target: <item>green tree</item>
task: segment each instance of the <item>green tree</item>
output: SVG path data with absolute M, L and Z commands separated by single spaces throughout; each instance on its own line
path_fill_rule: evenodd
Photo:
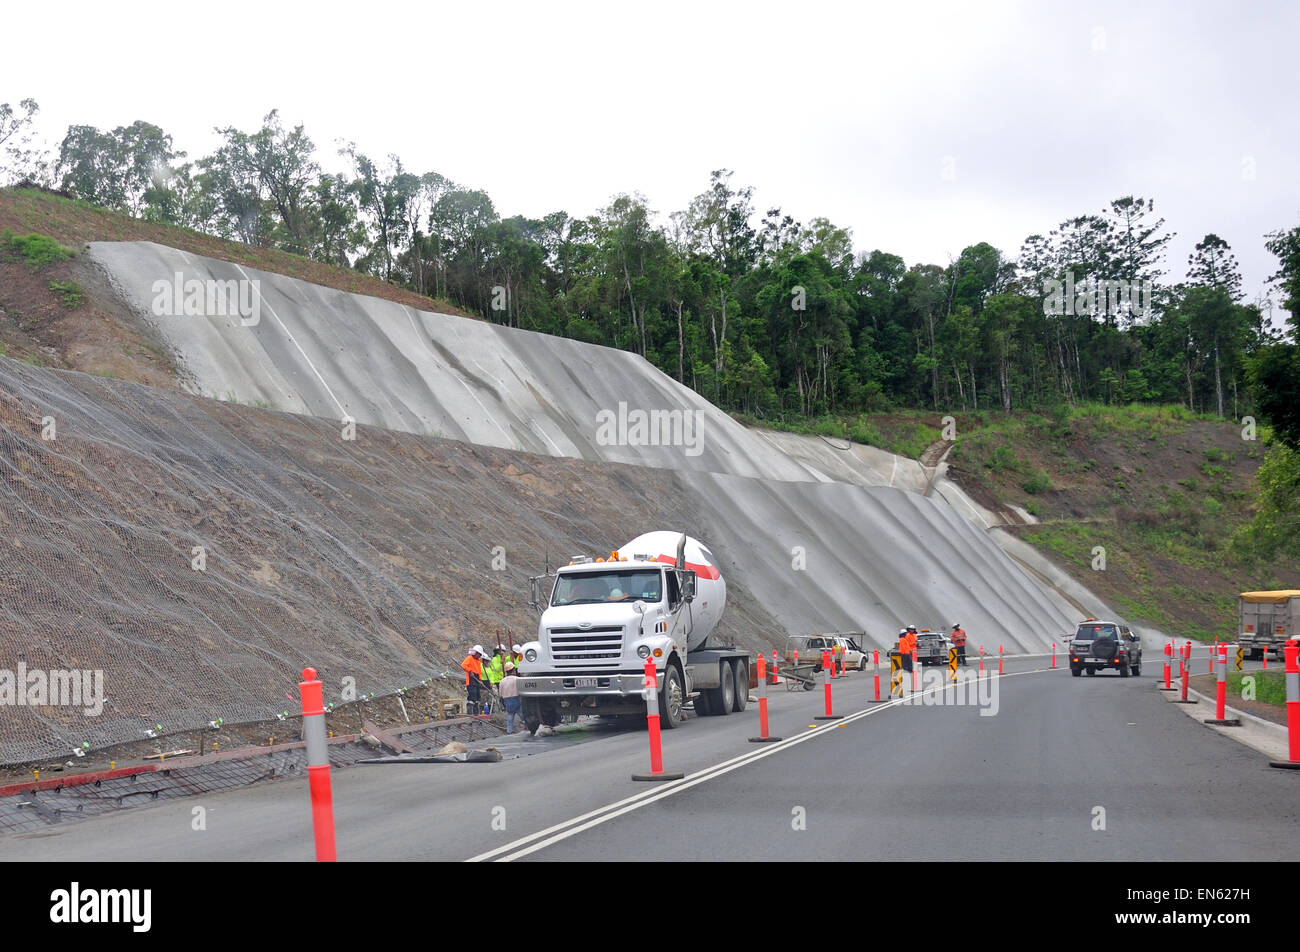
M 49 175 L 49 158 L 45 151 L 33 146 L 35 117 L 40 107 L 33 98 L 25 98 L 19 103 L 17 112 L 9 103 L 0 103 L 0 179 L 0 186 L 26 181 L 44 184 Z

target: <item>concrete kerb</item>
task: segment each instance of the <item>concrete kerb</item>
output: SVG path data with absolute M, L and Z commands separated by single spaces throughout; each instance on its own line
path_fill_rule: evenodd
M 1206 723 L 1207 728 L 1238 741 L 1275 760 L 1284 761 L 1288 759 L 1287 731 L 1285 727 L 1227 705 L 1226 711 L 1241 721 L 1241 726 L 1228 729 Z M 1204 723 L 1216 714 L 1215 700 L 1189 687 L 1189 698 L 1195 696 L 1196 704 L 1180 705 L 1176 708 L 1189 716 Z M 1177 696 L 1173 692 L 1166 694 L 1158 692 L 1168 703 L 1177 703 Z

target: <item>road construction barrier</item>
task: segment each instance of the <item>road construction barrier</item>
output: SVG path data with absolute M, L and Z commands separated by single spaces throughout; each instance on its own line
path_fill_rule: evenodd
M 644 666 L 645 684 L 644 692 L 647 704 L 647 721 L 650 751 L 651 770 L 649 774 L 633 774 L 632 781 L 657 781 L 681 779 L 685 774 L 665 772 L 663 768 L 661 741 L 661 729 L 657 693 L 657 673 L 654 660 L 648 657 Z
M 1241 672 L 1244 667 L 1245 651 L 1243 647 L 1237 646 L 1235 653 L 1235 670 Z
M 336 862 L 335 836 L 329 761 L 322 685 L 314 668 L 308 667 L 302 670 L 302 680 L 299 684 L 302 709 L 302 732 L 305 744 L 317 862 Z
M 825 676 L 824 687 L 825 711 L 824 715 L 815 716 L 814 720 L 826 720 L 839 719 L 841 715 L 834 715 L 833 710 L 831 676 L 830 672 L 833 665 L 833 661 L 830 651 L 826 649 L 823 653 L 823 664 Z
M 1171 641 L 1164 646 L 1163 652 L 1165 656 L 1164 665 L 1164 686 L 1159 690 L 1168 691 L 1174 690 L 1171 683 L 1172 671 L 1173 641 Z
M 881 702 L 880 691 L 880 681 L 878 669 L 879 663 L 878 658 L 879 650 L 873 650 L 873 670 L 874 692 L 874 702 Z
M 979 648 L 979 654 L 980 656 L 978 673 L 982 677 L 984 674 L 984 647 L 982 644 Z
M 1292 639 L 1286 642 L 1284 648 L 1287 722 L 1289 746 L 1288 761 L 1282 762 L 1271 762 L 1270 766 L 1281 768 L 1300 769 L 1300 641 Z
M 1187 641 L 1184 651 L 1188 660 L 1182 667 L 1182 676 L 1181 693 L 1179 703 L 1195 703 L 1188 700 L 1189 691 L 1190 673 L 1191 668 L 1190 663 L 1191 642 Z
M 1235 718 L 1230 719 L 1226 717 L 1227 670 L 1228 658 L 1228 645 L 1224 643 L 1219 645 L 1218 674 L 1216 689 L 1216 718 L 1206 721 L 1207 724 L 1219 726 L 1240 726 L 1240 720 Z
M 956 681 L 956 671 L 958 664 L 958 650 L 954 647 L 949 649 L 948 661 L 948 665 L 952 681 Z
M 772 652 L 772 661 L 771 665 L 772 669 L 772 683 L 777 684 L 779 680 L 778 659 L 777 651 L 774 649 Z
M 999 647 L 999 666 L 998 671 L 999 675 L 1003 675 L 1003 660 L 1004 646 L 1000 644 Z
M 912 672 L 912 691 L 915 693 L 918 689 L 919 661 L 919 651 L 916 647 L 911 650 Z
M 760 736 L 748 738 L 750 742 L 763 743 L 778 741 L 783 738 L 769 736 L 768 709 L 766 685 L 765 658 L 760 651 L 757 657 L 757 668 L 759 696 L 758 700 L 760 723 Z
M 1215 661 L 1218 654 L 1219 643 L 1216 636 L 1216 638 L 1211 648 L 1209 662 L 1209 666 L 1208 673 L 1213 674 Z
M 1056 662 L 1056 648 L 1057 646 L 1055 642 L 1052 643 L 1051 665 L 1051 669 L 1055 669 L 1057 667 Z
M 890 652 L 891 672 L 891 699 L 896 695 L 901 698 L 903 696 L 902 659 L 901 655 L 896 652 Z

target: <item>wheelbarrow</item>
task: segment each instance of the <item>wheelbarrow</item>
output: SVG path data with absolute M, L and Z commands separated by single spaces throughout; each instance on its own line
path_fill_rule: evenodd
M 800 690 L 813 691 L 817 682 L 817 675 L 821 670 L 821 663 L 804 663 L 796 665 L 787 663 L 780 668 L 780 673 L 785 679 L 787 692 Z

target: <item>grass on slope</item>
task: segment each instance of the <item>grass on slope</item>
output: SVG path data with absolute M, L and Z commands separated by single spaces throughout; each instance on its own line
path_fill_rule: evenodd
M 425 297 L 362 273 L 340 268 L 277 249 L 255 247 L 206 235 L 189 229 L 143 221 L 81 201 L 33 189 L 0 189 L 0 227 L 20 234 L 37 233 L 74 248 L 91 241 L 149 241 L 201 255 L 299 279 L 343 291 L 374 296 L 428 311 L 465 315 L 463 311 L 446 302 Z
M 957 439 L 948 457 L 950 475 L 981 504 L 1003 516 L 1010 529 L 1048 555 L 1127 618 L 1152 624 L 1179 636 L 1203 640 L 1235 631 L 1237 593 L 1252 589 L 1300 587 L 1296 568 L 1279 563 L 1248 566 L 1228 549 L 1232 532 L 1250 519 L 1256 490 L 1255 475 L 1266 451 L 1267 431 L 1262 429 L 1257 440 L 1245 440 L 1238 424 L 1173 406 L 1105 406 L 1092 404 L 1044 412 L 953 412 Z M 940 436 L 944 413 L 901 410 L 886 414 L 781 424 L 775 428 L 855 440 L 915 459 Z M 1027 526 L 1017 510 L 1028 512 L 1035 522 Z
M 995 511 L 1017 505 L 1041 521 L 1013 529 L 1048 554 L 1128 618 L 1151 623 L 1179 636 L 1202 640 L 1235 632 L 1237 594 L 1244 590 L 1278 587 L 1295 583 L 1294 569 L 1280 563 L 1250 566 L 1228 548 L 1233 532 L 1251 518 L 1257 471 L 1265 453 L 1267 433 L 1257 440 L 1246 440 L 1238 423 L 1190 413 L 1180 407 L 1090 405 L 1046 415 L 1018 414 L 965 430 L 958 424 L 958 441 L 950 456 L 951 474 L 975 497 Z

